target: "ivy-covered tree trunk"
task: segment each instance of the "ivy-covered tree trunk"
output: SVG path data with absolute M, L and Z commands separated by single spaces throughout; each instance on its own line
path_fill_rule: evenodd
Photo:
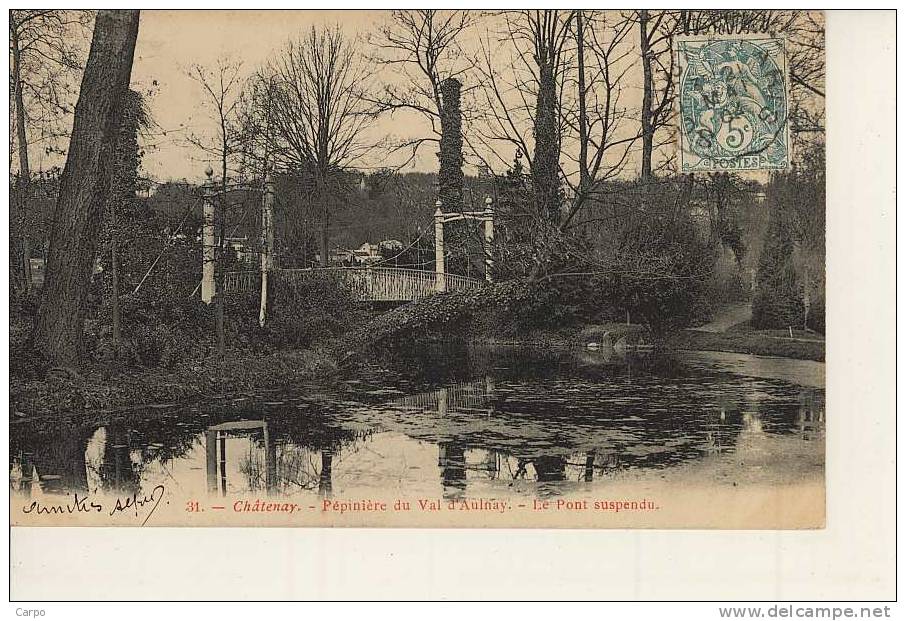
M 461 211 L 463 206 L 463 155 L 462 151 L 463 141 L 461 123 L 461 83 L 454 78 L 450 78 L 441 83 L 442 107 L 440 112 L 441 130 L 438 183 L 439 187 L 439 197 L 442 202 L 444 211 Z
M 75 111 L 67 159 L 62 175 L 59 195 L 54 212 L 43 297 L 35 324 L 34 343 L 52 363 L 65 366 L 78 364 L 87 294 L 96 256 L 99 232 L 109 192 L 117 139 L 130 78 L 139 22 L 139 10 L 100 10 L 97 15 L 92 42 Z
M 536 104 L 534 132 L 535 143 L 532 170 L 533 188 L 538 214 L 554 224 L 558 223 L 560 214 L 559 169 L 560 141 L 557 114 L 557 94 L 556 81 L 552 62 L 539 62 L 539 83 Z

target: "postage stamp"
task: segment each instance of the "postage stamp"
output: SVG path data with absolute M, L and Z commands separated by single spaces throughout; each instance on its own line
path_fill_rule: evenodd
M 679 37 L 676 42 L 678 70 L 677 81 L 680 167 L 683 172 L 714 171 L 781 170 L 788 168 L 791 158 L 789 115 L 788 78 L 784 38 L 766 35 L 716 35 L 707 37 Z

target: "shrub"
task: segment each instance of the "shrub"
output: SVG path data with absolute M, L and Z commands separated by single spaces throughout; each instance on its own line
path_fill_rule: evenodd
M 329 338 L 345 332 L 368 316 L 368 306 L 359 301 L 354 291 L 336 275 L 312 273 L 303 278 L 281 276 L 274 279 L 271 284 L 268 308 L 268 317 L 265 330 L 255 335 L 265 338 L 273 347 L 307 347 L 317 341 Z M 257 322 L 258 312 L 254 316 Z
M 823 298 L 812 300 L 807 318 L 807 327 L 821 334 L 825 334 L 825 302 Z
M 665 210 L 634 219 L 626 226 L 623 251 L 619 254 L 608 284 L 612 297 L 620 307 L 630 311 L 633 317 L 640 317 L 656 337 L 661 337 L 672 329 L 689 325 L 699 316 L 708 313 L 707 287 L 712 278 L 716 257 L 716 248 L 700 233 L 691 217 L 683 213 L 671 214 Z
M 303 279 L 274 278 L 271 285 L 266 326 L 262 329 L 258 323 L 260 298 L 256 291 L 226 295 L 223 299 L 225 337 L 228 348 L 264 353 L 283 348 L 303 348 L 347 330 L 367 315 L 368 310 L 342 281 L 329 275 L 313 274 Z M 110 362 L 114 357 L 122 364 L 171 367 L 182 361 L 202 358 L 212 353 L 216 345 L 216 304 L 205 304 L 196 297 L 187 298 L 180 292 L 169 295 L 157 288 L 148 288 L 135 295 L 120 296 L 121 322 L 121 341 L 118 347 L 112 341 L 110 303 L 99 306 L 95 317 L 86 324 L 86 348 L 95 360 Z
M 208 353 L 213 344 L 214 309 L 194 298 L 188 299 L 178 296 L 159 298 L 140 293 L 136 295 L 120 295 L 121 327 L 121 341 L 118 347 L 112 342 L 110 308 L 107 304 L 100 308 L 96 320 L 87 324 L 86 350 L 91 351 L 96 360 L 108 361 L 114 357 L 122 364 L 138 363 L 147 366 L 173 367 L 181 361 L 200 358 Z
M 752 327 L 763 329 L 784 328 L 788 326 L 801 326 L 804 318 L 804 305 L 797 281 L 796 271 L 793 263 L 794 241 L 790 231 L 792 227 L 780 206 L 773 211 L 766 241 L 759 260 L 757 275 L 757 289 L 753 299 L 752 318 Z
M 755 328 L 762 329 L 776 329 L 801 325 L 803 316 L 804 308 L 802 301 L 797 291 L 786 288 L 781 288 L 765 285 L 760 286 L 753 300 L 751 325 Z

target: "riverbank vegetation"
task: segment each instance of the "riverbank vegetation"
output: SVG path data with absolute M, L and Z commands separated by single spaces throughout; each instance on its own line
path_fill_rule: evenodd
M 16 96 L 18 172 L 11 176 L 10 331 L 11 400 L 13 412 L 96 409 L 314 380 L 329 381 L 337 368 L 369 357 L 374 348 L 403 346 L 418 338 L 585 345 L 599 334 L 624 345 L 722 350 L 823 360 L 824 300 L 823 58 L 813 54 L 814 41 L 823 41 L 823 21 L 818 14 L 784 11 L 513 11 L 493 14 L 429 10 L 390 12 L 367 46 L 338 27 L 314 27 L 275 50 L 270 62 L 248 69 L 226 60 L 190 71 L 204 98 L 199 106 L 217 122 L 217 132 L 186 138 L 211 165 L 207 183 L 151 182 L 141 165 L 146 146 L 162 132 L 152 115 L 159 88 L 129 89 L 139 12 L 90 13 L 99 45 L 72 46 L 63 57 L 32 58 L 30 72 L 10 74 Z M 724 172 L 687 174 L 677 168 L 671 112 L 676 94 L 668 66 L 674 36 L 754 30 L 786 34 L 794 80 L 789 120 L 796 158 L 790 170 L 753 176 Z M 435 268 L 435 211 L 438 198 L 445 214 L 493 209 L 493 235 L 477 220 L 460 220 L 445 233 L 445 272 L 492 281 L 478 290 L 441 293 L 381 313 L 335 276 L 283 279 L 277 269 L 357 265 L 356 249 L 366 247 L 368 265 L 401 267 L 432 273 Z M 63 170 L 30 171 L 27 136 L 45 131 L 39 114 L 22 114 L 45 104 L 29 80 L 37 75 L 82 87 L 47 112 L 72 140 Z M 752 306 L 750 328 L 717 333 L 691 332 L 727 303 Z M 58 37 L 48 13 L 65 20 L 70 13 L 13 11 L 14 33 Z M 377 119 L 427 118 L 431 131 L 408 138 L 374 136 Z M 405 170 L 429 144 L 439 145 L 436 173 Z M 203 265 L 213 261 L 217 293 L 209 305 L 201 301 Z M 241 271 L 255 286 L 226 295 L 225 278 Z M 203 242 L 204 203 L 213 210 L 214 241 Z M 408 86 L 403 90 L 396 78 L 371 69 L 392 65 Z M 260 288 L 262 266 L 269 271 L 264 312 Z M 88 127 L 104 139 L 97 144 L 76 133 Z M 641 102 L 627 96 L 631 88 L 642 92 Z M 47 263 L 41 279 L 31 272 Z

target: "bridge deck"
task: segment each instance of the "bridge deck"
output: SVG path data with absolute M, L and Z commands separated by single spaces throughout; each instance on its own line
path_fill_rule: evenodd
M 444 280 L 446 291 L 468 290 L 482 287 L 483 281 L 469 277 L 451 274 L 439 275 L 434 272 L 404 268 L 313 268 L 309 269 L 274 269 L 269 274 L 278 282 L 284 279 L 294 280 L 308 278 L 325 277 L 341 279 L 356 292 L 360 300 L 375 302 L 406 302 L 424 298 L 437 292 L 438 275 Z M 229 272 L 224 275 L 224 292 L 228 294 L 251 291 L 257 291 L 260 287 L 260 272 L 247 271 L 245 272 Z

